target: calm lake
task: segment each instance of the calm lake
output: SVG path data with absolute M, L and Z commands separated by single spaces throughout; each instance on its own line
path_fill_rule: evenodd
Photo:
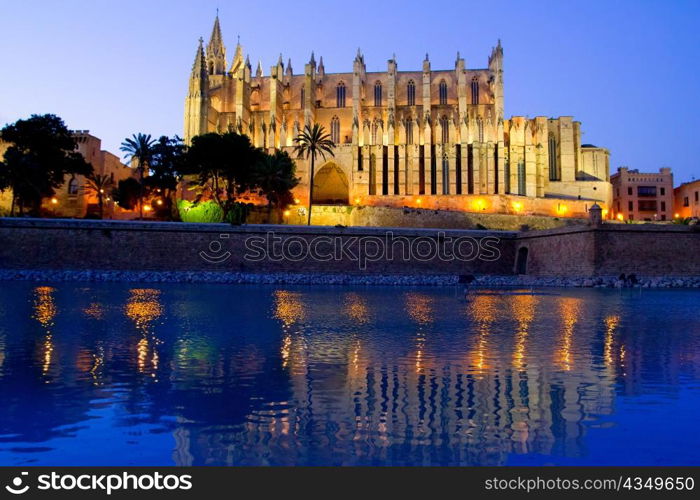
M 457 288 L 318 287 L 0 282 L 0 465 L 475 465 L 700 464 L 700 291 L 564 289 L 508 291 L 473 290 L 467 297 Z

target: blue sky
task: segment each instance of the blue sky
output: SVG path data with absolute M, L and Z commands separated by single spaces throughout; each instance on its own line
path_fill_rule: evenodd
M 504 49 L 506 115 L 549 116 L 572 115 L 583 123 L 583 141 L 611 149 L 611 171 L 622 165 L 653 171 L 662 166 L 672 166 L 678 183 L 700 175 L 696 149 L 700 111 L 700 29 L 700 2 L 695 0 L 655 1 L 490 1 L 434 2 L 402 1 L 287 1 L 163 0 L 81 1 L 0 0 L 0 46 L 3 64 L 0 73 L 0 125 L 34 113 L 53 112 L 63 117 L 72 129 L 87 129 L 103 139 L 104 148 L 116 152 L 122 139 L 134 132 L 182 135 L 184 96 L 199 35 L 208 40 L 217 6 L 230 58 L 238 35 L 254 66 L 261 60 L 266 73 L 282 51 L 285 62 L 290 56 L 295 72 L 301 71 L 312 50 L 324 57 L 326 72 L 349 71 L 358 45 L 362 48 L 369 71 L 384 70 L 392 53 L 396 53 L 399 70 L 418 69 L 427 51 L 435 69 L 452 68 L 458 49 L 469 67 L 484 67 L 492 46 L 501 38 Z

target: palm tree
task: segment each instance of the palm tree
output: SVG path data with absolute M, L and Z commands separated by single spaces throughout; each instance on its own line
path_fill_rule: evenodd
M 98 174 L 92 174 L 86 177 L 86 189 L 95 193 L 98 199 L 98 203 L 100 219 L 103 219 L 104 199 L 105 194 L 113 187 L 113 182 L 111 176 Z
M 308 225 L 311 225 L 311 216 L 313 196 L 314 173 L 316 156 L 319 155 L 325 160 L 327 154 L 333 157 L 334 155 L 333 149 L 335 145 L 326 131 L 324 127 L 318 124 L 314 124 L 313 127 L 306 125 L 304 129 L 294 140 L 295 145 L 294 150 L 299 158 L 311 159 L 310 167 L 309 190 L 309 202 Z
M 271 218 L 273 205 L 279 210 L 286 204 L 290 203 L 294 200 L 291 190 L 299 183 L 299 179 L 295 177 L 295 162 L 285 151 L 277 151 L 273 154 L 268 154 L 264 153 L 260 161 L 255 165 L 252 182 L 257 186 L 258 192 L 266 197 L 268 201 L 268 223 L 271 223 Z
M 138 175 L 140 188 L 139 193 L 139 209 L 140 219 L 143 219 L 143 181 L 146 170 L 149 168 L 152 158 L 153 152 L 153 147 L 155 140 L 151 138 L 150 134 L 139 133 L 134 135 L 130 138 L 125 139 L 121 146 L 121 151 L 126 153 L 124 158 L 132 161 L 136 160 L 136 171 Z

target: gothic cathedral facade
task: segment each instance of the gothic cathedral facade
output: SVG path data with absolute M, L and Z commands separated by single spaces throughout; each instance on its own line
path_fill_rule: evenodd
M 388 60 L 385 72 L 368 72 L 359 48 L 350 73 L 326 73 L 322 57 L 317 63 L 313 52 L 302 74 L 293 72 L 291 60 L 285 65 L 281 56 L 266 76 L 260 62 L 254 72 L 239 42 L 229 65 L 218 16 L 208 45 L 200 39 L 190 77 L 185 106 L 185 141 L 203 133 L 233 131 L 248 135 L 256 146 L 268 150 L 281 149 L 293 152 L 294 139 L 307 124 L 321 123 L 335 142 L 335 156 L 317 163 L 314 184 L 314 203 L 392 206 L 416 206 L 439 209 L 509 213 L 525 209 L 529 213 L 548 215 L 582 215 L 595 202 L 610 207 L 609 156 L 607 149 L 581 144 L 581 125 L 571 117 L 504 117 L 503 52 L 500 42 L 491 52 L 486 67 L 470 69 L 458 52 L 453 70 L 433 70 L 427 53 L 421 71 L 399 71 L 395 56 Z M 308 199 L 309 170 L 305 160 L 297 159 L 297 173 L 302 181 L 294 192 L 302 204 Z

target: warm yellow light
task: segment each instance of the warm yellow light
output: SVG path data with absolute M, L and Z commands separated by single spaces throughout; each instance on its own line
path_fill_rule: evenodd
M 622 213 L 618 213 L 617 216 L 617 218 L 619 221 L 623 221 L 624 219 L 624 217 Z
M 517 201 L 513 202 L 513 210 L 516 212 L 521 212 L 523 209 L 523 204 L 520 202 Z
M 57 204 L 58 202 L 59 201 L 55 198 L 52 198 L 51 201 L 52 204 Z
M 283 213 L 283 214 L 285 218 L 290 216 L 291 213 L 290 210 L 285 210 Z
M 100 189 L 99 193 L 100 192 L 102 195 L 104 193 L 104 189 Z
M 674 218 L 679 218 L 680 216 L 680 214 L 679 213 L 675 213 L 674 216 Z
M 473 202 L 473 207 L 477 210 L 485 210 L 486 208 L 486 201 L 483 199 L 478 199 Z
M 419 206 L 422 202 L 422 199 L 421 198 L 417 198 L 416 201 L 416 202 Z
M 567 213 L 568 209 L 569 208 L 565 205 L 560 203 L 560 204 L 557 205 L 556 212 L 559 215 L 564 215 Z
M 357 197 L 354 199 L 354 203 L 357 205 L 359 205 L 361 202 L 361 198 Z
M 301 201 L 297 198 L 294 198 L 294 204 L 297 204 L 297 206 L 300 202 Z
M 145 205 L 143 208 L 143 210 L 147 212 L 151 210 L 153 208 L 149 205 Z
M 156 203 L 159 205 L 163 205 L 163 201 L 159 199 Z
M 603 209 L 602 212 L 602 216 L 603 218 L 607 218 L 609 211 L 607 209 Z

